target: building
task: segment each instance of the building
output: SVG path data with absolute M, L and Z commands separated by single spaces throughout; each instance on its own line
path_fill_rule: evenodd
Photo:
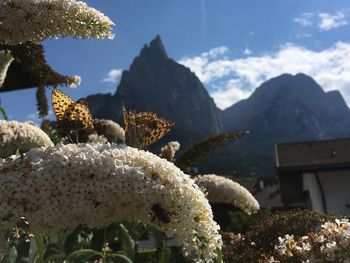
M 280 180 L 282 202 L 288 207 L 310 208 L 320 212 L 337 213 L 350 213 L 350 138 L 345 139 L 341 139 L 280 144 L 275 145 L 276 164 Z

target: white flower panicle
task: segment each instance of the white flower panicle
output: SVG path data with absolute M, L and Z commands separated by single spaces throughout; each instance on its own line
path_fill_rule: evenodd
M 326 260 L 339 262 L 342 260 L 350 260 L 350 223 L 348 218 L 344 218 L 342 219 L 335 219 L 335 223 L 329 222 L 324 223 L 321 227 L 321 229 L 314 238 L 319 246 L 320 252 L 324 255 Z
M 295 239 L 293 235 L 286 235 L 278 238 L 278 243 L 275 247 L 275 253 L 272 257 L 275 261 L 272 262 L 283 262 L 287 260 L 291 262 L 292 259 L 296 259 L 292 262 L 350 262 L 350 224 L 348 219 L 345 218 L 340 220 L 336 218 L 335 223 L 331 222 L 327 222 L 322 225 L 320 230 L 316 232 L 311 232 L 301 238 Z M 265 259 L 264 263 L 269 261 Z
M 76 75 L 74 76 L 70 76 L 67 78 L 68 82 L 69 83 L 67 83 L 69 87 L 74 89 L 81 84 L 81 77 Z
M 214 221 L 210 205 L 202 192 L 192 179 L 171 163 L 148 152 L 129 147 L 106 143 L 108 144 L 78 144 L 58 145 L 54 147 L 43 149 L 33 149 L 26 153 L 24 157 L 0 164 L 0 218 L 11 223 L 16 222 L 20 216 L 25 216 L 30 224 L 32 233 L 55 233 L 66 228 L 84 224 L 90 227 L 101 227 L 117 221 L 140 221 L 155 227 L 165 232 L 169 236 L 176 235 L 183 248 L 184 253 L 188 255 L 196 255 L 196 262 L 213 262 L 222 243 L 218 225 Z
M 0 52 L 0 90 L 1 88 L 2 87 L 6 77 L 8 69 L 10 65 L 14 59 L 10 53 L 11 52 L 5 51 L 7 50 L 3 50 L 1 51 Z M 1 21 L 0 23 L 1 25 Z
M 195 178 L 196 183 L 201 187 L 205 189 L 208 194 L 207 197 L 210 203 L 220 203 L 231 204 L 243 210 L 249 214 L 257 212 L 260 208 L 259 204 L 252 194 L 245 188 L 239 184 L 225 177 L 212 174 L 209 175 L 205 175 L 199 176 Z
M 279 244 L 275 246 L 275 251 L 277 251 L 280 256 L 285 255 L 291 257 L 289 256 L 293 256 L 292 250 L 293 251 L 294 249 L 299 250 L 303 249 L 297 244 L 297 243 L 294 239 L 294 235 L 290 235 L 286 234 L 284 238 L 279 237 L 278 240 L 279 240 Z
M 92 143 L 107 143 L 108 141 L 108 140 L 105 136 L 96 134 L 97 133 L 95 133 L 88 135 L 88 137 L 87 142 Z
M 90 7 L 85 3 L 81 1 L 67 0 L 0 0 L 0 42 L 10 45 L 19 44 L 28 41 L 41 41 L 47 38 L 53 38 L 70 36 L 76 38 L 95 38 L 99 39 L 107 37 L 112 39 L 115 36 L 111 33 L 111 29 L 114 24 L 111 20 L 102 13 Z
M 180 149 L 180 143 L 176 141 L 172 141 L 170 142 L 161 148 L 161 152 L 160 157 L 165 159 L 171 162 L 174 162 L 175 160 L 175 156 L 176 152 Z
M 93 119 L 93 122 L 94 128 L 99 135 L 102 135 L 107 138 L 109 142 L 124 142 L 125 140 L 125 132 L 123 128 L 117 123 L 111 120 L 103 119 Z
M 16 153 L 17 150 L 20 150 L 20 152 L 24 152 L 32 148 L 37 147 L 44 147 L 53 146 L 53 143 L 47 134 L 39 128 L 35 126 L 35 124 L 28 122 L 20 123 L 22 122 L 12 121 L 0 120 L 0 158 L 4 158 Z

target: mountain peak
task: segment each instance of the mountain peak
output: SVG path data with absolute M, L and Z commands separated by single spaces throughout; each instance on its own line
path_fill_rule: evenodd
M 303 101 L 307 101 L 316 103 L 317 105 L 320 100 L 320 97 L 323 97 L 325 93 L 321 86 L 317 83 L 314 79 L 307 75 L 302 73 L 299 73 L 295 75 L 287 74 L 283 74 L 279 76 L 273 78 L 261 84 L 255 91 L 252 95 L 253 100 L 261 100 L 263 96 L 265 102 L 268 104 L 272 101 L 283 100 L 287 98 L 296 97 Z
M 91 106 L 94 117 L 104 118 L 109 117 L 117 121 L 122 121 L 123 118 L 120 110 L 123 104 L 126 108 L 140 112 L 147 111 L 153 112 L 164 118 L 174 121 L 176 124 L 166 137 L 175 139 L 184 145 L 191 143 L 197 139 L 219 132 L 221 128 L 221 122 L 214 102 L 207 92 L 198 78 L 187 68 L 168 57 L 160 37 L 158 36 L 143 47 L 139 55 L 134 60 L 128 70 L 124 71 L 115 95 L 111 98 L 106 96 L 99 100 L 95 100 L 100 104 Z M 105 98 L 106 103 L 102 103 Z M 89 101 L 93 100 L 90 96 Z
M 312 79 L 313 80 L 310 76 L 304 73 L 298 73 L 295 75 L 294 76 L 298 78 Z
M 274 82 L 276 82 L 277 81 L 281 83 L 282 82 L 299 81 L 306 81 L 316 83 L 314 79 L 308 75 L 307 75 L 303 73 L 298 73 L 294 75 L 289 73 L 284 73 L 280 75 L 272 78 L 266 81 L 265 83 Z
M 146 44 L 141 51 L 140 56 L 153 57 L 153 58 L 156 57 L 168 58 L 168 56 L 164 46 L 161 39 L 159 35 L 157 35 L 150 43 L 149 45 Z
M 319 84 L 311 77 L 301 73 L 295 75 L 285 74 L 269 80 L 260 85 L 248 99 L 235 104 L 223 112 L 223 122 L 226 130 L 249 130 L 251 134 L 245 143 L 261 153 L 265 152 L 273 153 L 273 144 L 276 143 L 309 140 L 326 139 L 349 136 L 350 124 L 350 112 L 341 94 L 337 91 L 325 92 Z

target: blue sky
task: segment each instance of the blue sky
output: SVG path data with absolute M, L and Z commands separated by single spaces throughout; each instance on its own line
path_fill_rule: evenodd
M 116 24 L 114 31 L 117 37 L 113 40 L 78 40 L 72 39 L 46 40 L 44 44 L 48 63 L 61 74 L 82 76 L 82 83 L 76 90 L 61 88 L 74 99 L 97 93 L 114 92 L 119 81 L 118 76 L 122 69 L 127 69 L 144 44 L 149 42 L 159 33 L 170 57 L 191 68 L 199 77 L 220 108 L 226 108 L 236 101 L 248 97 L 260 83 L 267 79 L 286 72 L 291 73 L 303 72 L 312 76 L 322 85 L 325 90 L 339 89 L 350 106 L 350 21 L 350 2 L 346 0 L 263 0 L 246 0 L 242 1 L 218 0 L 86 0 L 88 4 L 109 16 Z M 0 94 L 2 103 L 11 119 L 23 121 L 31 119 L 36 121 L 35 89 Z

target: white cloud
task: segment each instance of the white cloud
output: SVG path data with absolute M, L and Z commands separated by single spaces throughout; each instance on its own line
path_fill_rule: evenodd
M 318 16 L 320 20 L 318 24 L 319 29 L 324 30 L 322 31 L 327 31 L 331 29 L 337 28 L 341 26 L 344 26 L 348 24 L 347 20 L 345 18 L 345 14 L 342 12 L 337 12 L 337 13 L 333 15 L 326 13 L 319 13 Z
M 247 90 L 241 89 L 241 85 L 240 80 L 236 79 L 232 79 L 223 85 L 223 88 L 220 87 L 215 89 L 215 91 L 210 93 L 211 97 L 213 98 L 217 105 L 221 105 L 217 107 L 222 109 L 226 108 L 230 106 L 235 102 L 248 98 L 251 94 L 251 90 Z
M 267 53 L 260 56 L 251 56 L 246 58 L 236 59 L 230 59 L 223 57 L 218 57 L 215 59 L 209 59 L 202 54 L 191 58 L 188 57 L 179 62 L 193 70 L 203 83 L 212 90 L 211 94 L 219 108 L 223 109 L 238 101 L 248 96 L 263 82 L 284 73 L 296 74 L 301 72 L 311 76 L 327 91 L 332 90 L 340 90 L 349 106 L 350 103 L 350 59 L 350 43 L 339 42 L 328 48 L 320 51 L 309 50 L 303 47 L 292 44 L 286 44 L 282 46 L 274 53 Z M 217 83 L 221 84 L 219 89 Z
M 252 54 L 252 51 L 248 48 L 246 48 L 243 50 L 243 54 L 248 56 Z
M 37 112 L 32 112 L 34 113 L 27 114 L 25 117 L 25 121 L 29 121 L 33 122 L 39 127 L 40 127 L 42 120 L 39 116 L 39 113 Z M 53 118 L 54 114 L 52 110 L 49 110 L 48 115 L 47 114 L 46 118 Z
M 302 14 L 298 17 L 294 19 L 294 23 L 295 22 L 301 25 L 301 26 L 308 27 L 306 26 L 311 26 L 313 25 L 312 18 L 315 15 L 312 13 L 304 13 Z
M 205 65 L 210 65 L 211 61 L 213 61 L 219 57 L 228 53 L 229 53 L 229 49 L 224 46 L 220 46 L 222 47 L 218 47 L 211 49 L 207 52 L 205 52 L 195 57 L 185 57 L 180 60 L 179 63 L 184 65 L 188 67 L 193 71 L 195 72 L 197 76 L 202 82 L 206 82 L 206 81 L 211 79 L 214 75 L 218 74 L 220 72 L 212 72 L 211 74 L 207 72 L 201 71 L 207 66 Z
M 37 112 L 33 112 L 35 113 L 27 114 L 25 117 L 25 121 L 29 121 L 35 123 L 36 126 L 40 127 L 40 122 L 41 124 L 42 119 L 39 118 L 39 113 Z
M 301 33 L 297 33 L 296 36 L 297 39 L 310 38 L 312 37 L 312 35 L 308 33 L 303 32 Z
M 31 121 L 33 121 L 39 119 L 38 114 L 39 116 L 38 112 L 36 112 L 28 114 L 25 116 L 26 120 Z
M 122 69 L 113 69 L 108 72 L 106 77 L 101 80 L 103 82 L 107 82 L 113 84 L 117 83 L 117 82 L 121 76 L 122 74 Z
M 346 19 L 347 14 L 350 10 L 345 9 L 332 14 L 324 12 L 317 13 L 315 12 L 304 13 L 294 19 L 294 21 L 304 27 L 308 27 L 315 26 L 322 31 L 326 31 L 347 25 L 348 23 Z
M 203 55 L 209 58 L 215 58 L 221 55 L 223 55 L 229 53 L 229 49 L 228 48 L 224 46 L 219 46 L 221 47 L 217 47 L 210 50 L 209 51 L 202 54 Z

